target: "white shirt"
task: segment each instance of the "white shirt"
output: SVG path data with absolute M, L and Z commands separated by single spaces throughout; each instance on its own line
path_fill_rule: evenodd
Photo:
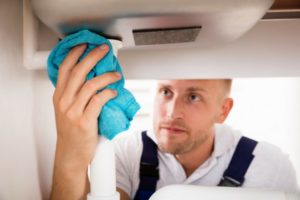
M 227 168 L 241 135 L 239 132 L 226 125 L 216 125 L 215 130 L 215 135 L 214 150 L 211 156 L 187 178 L 182 165 L 176 159 L 174 155 L 158 151 L 159 167 L 159 172 L 160 178 L 157 183 L 157 189 L 170 184 L 188 184 L 208 186 L 215 186 L 219 184 L 224 172 Z M 293 192 L 297 192 L 297 184 L 295 171 L 289 159 L 288 155 L 284 154 L 278 147 L 265 142 L 259 142 L 256 147 L 253 153 L 255 156 L 245 176 L 245 181 L 242 187 L 248 187 L 263 188 Z M 116 168 L 117 186 L 127 193 L 132 200 L 138 188 L 139 184 L 139 173 L 140 161 L 143 145 L 140 132 L 134 133 L 127 132 L 120 134 L 114 139 L 116 159 Z M 157 143 L 153 131 L 147 131 L 148 136 Z

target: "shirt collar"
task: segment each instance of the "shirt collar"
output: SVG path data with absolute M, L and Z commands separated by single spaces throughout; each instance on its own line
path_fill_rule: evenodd
M 235 139 L 232 128 L 227 125 L 221 124 L 216 124 L 215 127 L 214 149 L 214 150 L 212 154 L 212 157 L 217 157 L 221 156 L 225 154 L 232 149 L 235 143 Z

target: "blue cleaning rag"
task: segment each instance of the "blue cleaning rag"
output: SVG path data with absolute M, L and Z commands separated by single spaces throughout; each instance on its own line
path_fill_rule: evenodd
M 122 74 L 121 68 L 116 58 L 113 54 L 112 47 L 109 41 L 103 37 L 87 30 L 84 30 L 68 36 L 58 43 L 52 51 L 48 59 L 48 75 L 54 86 L 56 86 L 59 66 L 73 47 L 77 45 L 85 43 L 87 44 L 87 48 L 79 60 L 81 60 L 93 49 L 98 46 L 105 43 L 111 48 L 104 58 L 98 62 L 94 68 L 88 74 L 86 79 L 89 80 L 97 76 L 107 72 L 118 72 Z M 98 119 L 98 133 L 110 139 L 111 139 L 119 133 L 128 129 L 130 125 L 130 122 L 140 107 L 131 93 L 124 88 L 124 77 L 121 80 L 106 87 L 107 88 L 117 90 L 118 94 L 117 97 L 111 100 L 105 104 Z

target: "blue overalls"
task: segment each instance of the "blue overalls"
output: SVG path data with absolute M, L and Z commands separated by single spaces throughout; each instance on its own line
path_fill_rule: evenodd
M 134 200 L 148 200 L 151 196 L 156 190 L 156 185 L 159 178 L 159 170 L 158 166 L 159 164 L 157 153 L 157 145 L 147 135 L 145 130 L 142 133 L 143 149 L 140 164 L 140 175 L 139 173 L 140 181 L 139 186 L 135 196 Z M 224 172 L 223 177 L 218 185 L 219 186 L 240 187 L 244 182 L 244 177 L 254 157 L 252 153 L 255 148 L 257 144 L 257 141 L 251 139 L 243 136 L 239 141 L 232 158 L 228 167 Z

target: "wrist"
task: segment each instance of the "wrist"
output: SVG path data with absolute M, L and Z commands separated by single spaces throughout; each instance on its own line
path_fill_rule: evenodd
M 55 165 L 54 167 L 58 169 L 67 173 L 78 174 L 87 173 L 88 166 L 90 163 L 89 159 L 84 156 L 77 151 L 73 148 L 66 148 L 65 146 L 61 145 L 58 143 L 56 147 L 55 160 Z
M 85 164 L 76 159 L 67 159 L 63 156 L 61 155 L 57 155 L 55 159 L 54 167 L 54 171 L 56 171 L 61 174 L 72 177 L 73 176 L 83 175 L 87 174 L 88 166 L 88 164 Z

